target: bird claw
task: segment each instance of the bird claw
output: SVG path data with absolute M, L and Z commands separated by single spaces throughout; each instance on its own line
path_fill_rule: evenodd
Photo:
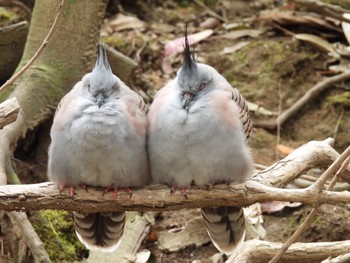
M 84 189 L 87 193 L 88 191 L 88 189 L 86 185 L 82 183 L 81 182 L 78 186 L 82 189 Z
M 72 199 L 75 193 L 75 189 L 73 185 L 71 185 L 69 189 L 69 195 Z
M 214 183 L 209 183 L 207 189 L 209 191 L 213 189 Z
M 132 191 L 130 187 L 126 187 L 125 191 L 129 194 L 129 198 L 133 197 L 132 196 Z
M 187 189 L 185 186 L 181 188 L 181 192 L 187 201 L 188 198 L 187 193 Z
M 188 198 L 187 191 L 187 187 L 185 186 L 184 185 L 181 189 L 181 192 L 187 201 Z M 176 192 L 177 188 L 177 186 L 173 185 L 171 189 L 170 190 L 170 194 L 172 194 Z
M 175 185 L 173 185 L 170 190 L 170 194 L 174 194 L 176 192 L 177 188 Z
M 69 188 L 69 195 L 72 199 L 75 193 L 74 186 L 75 185 L 71 185 Z M 67 186 L 67 185 L 64 184 L 60 186 L 59 189 L 60 194 L 62 194 L 65 190 Z
M 118 187 L 114 187 L 114 189 L 112 195 L 113 200 L 117 200 L 116 199 L 118 195 L 119 190 Z

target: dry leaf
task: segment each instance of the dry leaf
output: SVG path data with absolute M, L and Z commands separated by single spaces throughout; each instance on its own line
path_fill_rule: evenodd
M 249 36 L 255 38 L 262 34 L 264 32 L 263 30 L 253 29 L 241 29 L 243 30 L 238 30 L 232 31 L 223 35 L 220 36 L 220 38 L 223 38 L 232 40 L 237 39 L 243 37 Z
M 244 213 L 246 221 L 246 226 L 245 224 L 247 240 L 248 239 L 253 239 L 258 238 L 260 239 L 265 237 L 266 235 L 266 231 L 263 225 L 264 220 L 263 219 L 260 203 L 256 203 L 246 208 L 244 208 Z
M 350 45 L 350 23 L 342 22 L 342 28 L 345 36 L 349 45 Z M 343 14 L 344 17 L 348 19 L 350 19 L 350 13 L 345 13 L 347 14 Z
M 302 205 L 302 203 L 295 202 L 291 203 L 292 202 L 274 201 L 270 201 L 272 202 L 267 202 L 261 203 L 261 208 L 262 212 L 271 213 L 277 212 L 280 211 L 286 207 L 298 207 Z
M 201 217 L 195 217 L 189 220 L 181 231 L 174 233 L 167 231 L 163 231 L 159 232 L 158 246 L 161 251 L 165 251 L 174 252 L 185 248 L 189 246 L 193 246 L 198 247 L 209 242 L 210 239 L 205 228 L 204 223 Z
M 208 18 L 202 22 L 201 22 L 199 26 L 202 28 L 206 29 L 210 29 L 214 28 L 220 24 L 220 21 L 217 19 L 213 17 L 210 17 Z
M 148 250 L 145 249 L 137 253 L 136 258 L 136 259 L 135 263 L 144 263 L 148 262 L 149 259 L 151 255 L 151 252 Z
M 165 44 L 164 51 L 164 56 L 167 57 L 174 56 L 179 53 L 184 51 L 183 50 L 184 44 L 185 43 L 185 39 L 184 37 L 180 37 L 173 40 L 169 41 Z M 209 29 L 197 33 L 188 35 L 188 40 L 190 45 L 193 45 L 207 38 L 211 35 L 212 35 L 214 31 L 210 29 Z
M 227 54 L 231 54 L 237 51 L 248 44 L 249 44 L 250 41 L 244 41 L 240 42 L 234 45 L 229 47 L 226 47 L 219 53 L 223 55 Z
M 289 155 L 290 153 L 294 151 L 294 149 L 288 146 L 280 144 L 277 144 L 276 146 L 276 150 L 281 153 L 285 155 Z
M 299 40 L 309 43 L 317 48 L 321 51 L 326 53 L 330 53 L 334 51 L 332 44 L 331 44 L 327 41 L 315 35 L 309 34 L 295 34 L 294 37 Z
M 126 16 L 120 13 L 116 15 L 116 17 L 112 20 L 110 21 L 109 26 L 115 31 L 120 31 L 128 29 L 139 29 L 144 27 L 144 22 L 137 18 L 138 17 L 130 16 Z
M 295 12 L 286 11 L 280 12 L 282 11 L 263 11 L 265 12 L 261 12 L 259 18 L 266 21 L 271 22 L 276 22 L 281 25 L 287 26 L 288 25 L 297 25 L 301 26 L 312 27 L 320 29 L 326 29 L 334 31 L 339 32 L 339 29 L 334 25 L 328 21 L 327 21 L 323 19 L 308 15 L 298 16 L 293 13 Z

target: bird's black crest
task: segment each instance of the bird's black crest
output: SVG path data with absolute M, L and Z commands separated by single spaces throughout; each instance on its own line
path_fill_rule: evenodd
M 108 61 L 107 54 L 106 55 L 106 50 L 102 42 L 100 42 L 99 45 L 99 50 L 96 61 L 96 66 L 94 67 L 103 66 L 108 70 L 111 70 L 110 65 Z
M 190 49 L 190 47 L 187 34 L 187 27 L 186 25 L 185 33 L 185 37 L 184 54 L 183 67 L 188 69 L 190 70 L 195 68 L 196 66 L 196 64 L 194 56 Z

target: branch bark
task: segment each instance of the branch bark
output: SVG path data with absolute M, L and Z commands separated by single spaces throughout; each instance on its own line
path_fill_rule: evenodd
M 0 129 L 13 122 L 17 119 L 17 117 L 19 110 L 19 105 L 15 97 L 5 101 L 0 104 Z
M 14 225 L 15 224 L 19 229 L 19 230 L 21 237 L 23 237 L 25 243 L 33 254 L 34 259 L 38 262 L 47 263 L 51 262 L 50 258 L 49 258 L 48 254 L 44 248 L 44 246 L 39 237 L 35 231 L 30 223 L 28 218 L 26 214 L 22 212 L 9 212 L 8 215 Z
M 336 256 L 349 252 L 350 240 L 345 241 L 329 242 L 305 243 L 297 243 L 293 244 L 279 262 L 295 262 L 302 263 L 319 262 L 327 258 L 331 255 Z M 238 263 L 242 262 L 251 263 L 267 262 L 280 250 L 283 245 L 282 243 L 278 243 L 258 240 L 251 240 L 244 243 L 241 248 L 236 250 L 234 254 L 225 262 L 228 263 Z
M 59 209 L 87 213 L 91 213 L 101 211 L 169 211 L 190 208 L 197 208 L 211 206 L 248 206 L 257 202 L 277 201 L 296 202 L 300 202 L 314 207 L 324 203 L 335 204 L 350 202 L 350 192 L 339 192 L 325 191 L 319 192 L 306 189 L 283 189 L 266 186 L 251 180 L 244 184 L 227 186 L 225 185 L 218 185 L 209 190 L 197 188 L 193 188 L 188 191 L 188 200 L 180 193 L 170 194 L 169 187 L 161 185 L 155 185 L 141 189 L 134 190 L 131 199 L 128 193 L 120 193 L 115 200 L 111 195 L 103 195 L 103 189 L 93 188 L 88 187 L 88 192 L 82 189 L 77 189 L 73 198 L 69 197 L 68 193 L 60 193 L 59 189 L 52 183 L 46 183 L 23 185 L 14 185 L 0 186 L 0 209 L 9 211 L 16 210 L 21 210 Z
M 0 209 L 9 210 L 61 209 L 89 213 L 100 211 L 159 211 L 222 205 L 239 206 L 247 206 L 257 202 L 272 201 L 278 201 L 301 202 L 315 207 L 323 203 L 328 203 L 332 204 L 350 202 L 350 192 L 343 192 L 321 191 L 317 188 L 297 189 L 285 189 L 277 188 L 285 185 L 289 182 L 313 167 L 320 167 L 333 162 L 339 155 L 330 145 L 334 141 L 330 138 L 323 141 L 312 141 L 302 146 L 281 161 L 254 175 L 252 179 L 244 184 L 236 185 L 217 185 L 211 190 L 196 188 L 188 189 L 188 200 L 180 193 L 170 194 L 169 187 L 158 185 L 150 186 L 142 189 L 134 190 L 131 199 L 128 193 L 121 192 L 116 200 L 109 194 L 103 195 L 102 189 L 88 188 L 88 192 L 82 189 L 77 189 L 73 199 L 66 193 L 61 193 L 54 183 L 44 183 L 28 185 L 14 185 L 0 186 Z

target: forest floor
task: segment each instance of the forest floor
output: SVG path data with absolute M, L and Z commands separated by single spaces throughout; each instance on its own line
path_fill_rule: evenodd
M 260 124 L 272 119 L 291 106 L 308 90 L 321 80 L 338 73 L 336 65 L 349 65 L 345 59 L 335 59 L 312 41 L 297 40 L 292 34 L 306 33 L 321 37 L 331 44 L 338 42 L 349 46 L 342 30 L 340 23 L 333 19 L 326 19 L 313 13 L 300 11 L 300 6 L 282 1 L 231 1 L 216 1 L 111 1 L 102 29 L 102 40 L 119 51 L 133 59 L 139 64 L 142 77 L 134 83 L 151 97 L 168 81 L 174 77 L 182 61 L 182 53 L 177 51 L 179 44 L 174 43 L 174 48 L 166 44 L 170 41 L 183 36 L 187 24 L 189 35 L 201 32 L 200 39 L 194 46 L 198 61 L 209 64 L 218 70 L 234 86 L 238 88 L 247 100 L 260 106 L 265 112 L 252 112 L 253 121 Z M 350 107 L 349 83 L 341 83 L 323 92 L 277 129 L 254 128 L 250 144 L 255 163 L 266 167 L 287 155 L 292 150 L 311 140 L 323 140 L 328 137 L 335 137 L 335 149 L 341 152 L 350 144 Z M 350 240 L 350 225 L 347 221 L 350 216 L 350 207 L 346 205 L 333 206 L 323 205 L 318 212 L 316 218 L 302 235 L 299 241 L 305 242 Z M 287 240 L 310 211 L 310 207 L 301 205 L 296 207 L 285 207 L 269 213 L 263 209 L 263 228 L 267 231 L 264 240 L 282 242 Z M 157 238 L 148 238 L 141 247 L 150 250 L 159 263 L 161 257 L 163 262 L 191 262 L 195 260 L 206 260 L 218 252 L 210 241 L 198 247 L 192 246 L 173 252 L 166 252 L 159 248 Z M 159 213 L 151 232 L 157 237 L 159 232 L 182 228 L 189 220 L 199 215 L 198 209 Z M 45 159 L 36 162 L 32 160 L 24 162 L 18 161 L 17 165 L 21 170 L 21 180 L 26 183 L 39 181 L 46 177 Z M 307 19 L 311 17 L 317 17 L 318 21 Z M 24 179 L 29 172 L 31 180 Z M 207 4 L 207 8 L 202 7 L 203 2 Z M 124 17 L 116 16 L 123 13 Z

